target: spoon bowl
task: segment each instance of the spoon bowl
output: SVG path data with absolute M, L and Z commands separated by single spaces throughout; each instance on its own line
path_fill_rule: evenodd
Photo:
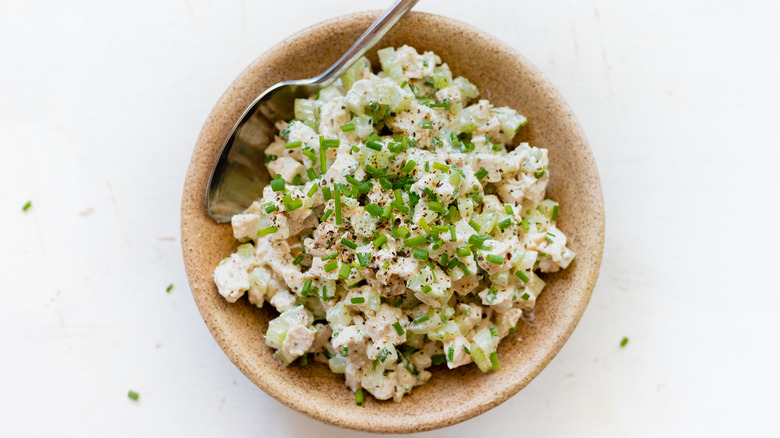
M 280 82 L 261 93 L 247 108 L 238 120 L 229 134 L 215 163 L 209 179 L 206 200 L 208 212 L 214 220 L 221 223 L 230 221 L 232 216 L 243 211 L 262 194 L 263 187 L 268 184 L 269 178 L 265 165 L 263 150 L 273 141 L 276 132 L 275 122 L 285 120 L 291 120 L 294 115 L 294 99 L 307 98 L 333 82 L 356 61 L 376 44 L 418 0 L 396 0 L 383 14 L 379 16 L 342 56 L 323 72 L 313 78 Z

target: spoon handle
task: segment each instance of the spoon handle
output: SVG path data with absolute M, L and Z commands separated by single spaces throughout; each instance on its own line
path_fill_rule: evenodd
M 314 78 L 312 82 L 323 84 L 328 84 L 337 78 L 342 74 L 355 62 L 369 50 L 398 22 L 400 18 L 414 6 L 420 0 L 396 0 L 394 4 L 388 9 L 375 21 L 371 25 L 340 58 L 323 72 Z

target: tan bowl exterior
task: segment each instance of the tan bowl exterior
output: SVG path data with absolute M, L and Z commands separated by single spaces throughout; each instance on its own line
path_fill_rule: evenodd
M 369 25 L 379 14 L 376 10 L 343 16 L 306 28 L 265 52 L 239 75 L 212 110 L 197 141 L 186 178 L 182 203 L 182 242 L 185 265 L 193 295 L 204 320 L 219 345 L 240 370 L 262 390 L 289 407 L 324 422 L 343 427 L 371 432 L 398 433 L 422 431 L 453 425 L 491 409 L 524 388 L 558 352 L 573 331 L 585 309 L 597 279 L 603 251 L 604 221 L 603 201 L 597 169 L 583 133 L 564 100 L 545 77 L 517 52 L 484 32 L 462 22 L 431 14 L 414 12 L 408 15 L 376 47 L 410 45 L 421 51 L 433 50 L 448 64 L 456 75 L 463 75 L 479 86 L 482 96 L 498 106 L 512 106 L 531 120 L 520 134 L 520 139 L 550 150 L 551 176 L 548 195 L 562 205 L 559 226 L 568 236 L 570 246 L 578 255 L 568 270 L 545 277 L 549 284 L 537 303 L 534 327 L 522 324 L 517 328 L 523 342 L 510 335 L 499 346 L 501 370 L 483 375 L 474 364 L 452 370 L 436 368 L 429 383 L 413 390 L 401 403 L 376 401 L 368 395 L 364 408 L 355 405 L 354 394 L 345 387 L 343 375 L 333 375 L 324 364 L 283 367 L 272 356 L 272 350 L 264 344 L 264 332 L 275 313 L 270 306 L 257 310 L 244 299 L 231 305 L 220 296 L 210 277 L 216 264 L 236 248 L 229 224 L 215 224 L 205 210 L 205 193 L 209 175 L 223 141 L 246 106 L 265 89 L 278 81 L 311 77 L 328 67 Z M 369 56 L 376 65 L 375 50 Z

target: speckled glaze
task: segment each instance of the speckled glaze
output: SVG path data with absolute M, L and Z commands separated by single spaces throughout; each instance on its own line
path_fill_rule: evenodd
M 491 409 L 524 388 L 561 349 L 585 311 L 597 278 L 602 256 L 604 236 L 604 210 L 599 178 L 592 154 L 574 115 L 549 81 L 516 51 L 482 31 L 461 22 L 432 14 L 413 12 L 404 18 L 376 47 L 410 45 L 421 51 L 432 50 L 449 64 L 455 75 L 463 75 L 478 85 L 482 96 L 498 106 L 511 106 L 531 120 L 516 139 L 549 149 L 551 178 L 547 196 L 561 203 L 559 226 L 568 236 L 570 246 L 578 255 L 568 270 L 543 277 L 549 284 L 537 302 L 534 325 L 519 324 L 520 343 L 515 335 L 505 338 L 498 348 L 501 370 L 483 375 L 474 364 L 452 370 L 437 366 L 429 383 L 417 388 L 400 403 L 376 401 L 368 395 L 364 408 L 355 405 L 354 394 L 345 387 L 343 376 L 332 374 L 327 366 L 317 363 L 304 367 L 296 365 L 286 368 L 277 362 L 263 340 L 267 324 L 276 312 L 269 306 L 257 310 L 244 299 L 230 305 L 219 295 L 211 277 L 215 265 L 237 247 L 229 225 L 212 222 L 205 208 L 205 193 L 209 175 L 223 142 L 245 107 L 262 91 L 278 81 L 312 77 L 332 63 L 380 13 L 374 10 L 336 18 L 300 31 L 263 54 L 238 76 L 210 113 L 195 146 L 184 187 L 181 210 L 182 244 L 185 265 L 193 296 L 208 328 L 229 358 L 258 387 L 287 406 L 326 423 L 358 430 L 387 433 L 417 432 L 456 424 Z M 376 66 L 375 50 L 368 55 Z

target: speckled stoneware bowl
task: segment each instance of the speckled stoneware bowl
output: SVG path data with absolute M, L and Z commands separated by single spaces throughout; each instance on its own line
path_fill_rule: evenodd
M 560 228 L 568 235 L 570 247 L 578 254 L 573 264 L 565 271 L 543 277 L 549 283 L 536 305 L 535 325 L 519 324 L 520 343 L 515 335 L 506 338 L 499 344 L 500 371 L 483 374 L 474 364 L 451 370 L 435 366 L 430 383 L 414 389 L 401 403 L 376 401 L 368 395 L 364 408 L 355 405 L 354 394 L 345 387 L 343 375 L 333 375 L 324 364 L 281 366 L 272 356 L 272 350 L 264 344 L 264 331 L 276 312 L 269 306 L 257 310 L 244 299 L 230 305 L 218 293 L 210 277 L 216 264 L 236 248 L 230 225 L 214 223 L 205 210 L 205 195 L 208 178 L 225 138 L 247 105 L 262 91 L 278 81 L 312 77 L 330 65 L 367 28 L 380 12 L 371 11 L 348 15 L 320 23 L 291 36 L 256 59 L 230 86 L 211 112 L 198 139 L 186 178 L 182 203 L 182 242 L 185 265 L 194 298 L 207 326 L 225 353 L 250 380 L 278 401 L 313 418 L 342 427 L 375 432 L 413 432 L 443 427 L 469 419 L 497 405 L 525 387 L 561 349 L 585 310 L 596 281 L 602 256 L 604 225 L 603 201 L 596 165 L 585 138 L 569 107 L 548 80 L 516 51 L 482 31 L 461 22 L 431 14 L 413 12 L 400 21 L 376 48 L 408 44 L 422 51 L 432 50 L 448 63 L 455 75 L 465 76 L 478 85 L 482 96 L 498 106 L 511 106 L 530 119 L 516 139 L 549 149 L 551 177 L 547 196 L 561 203 Z M 368 55 L 377 65 L 375 50 Z

